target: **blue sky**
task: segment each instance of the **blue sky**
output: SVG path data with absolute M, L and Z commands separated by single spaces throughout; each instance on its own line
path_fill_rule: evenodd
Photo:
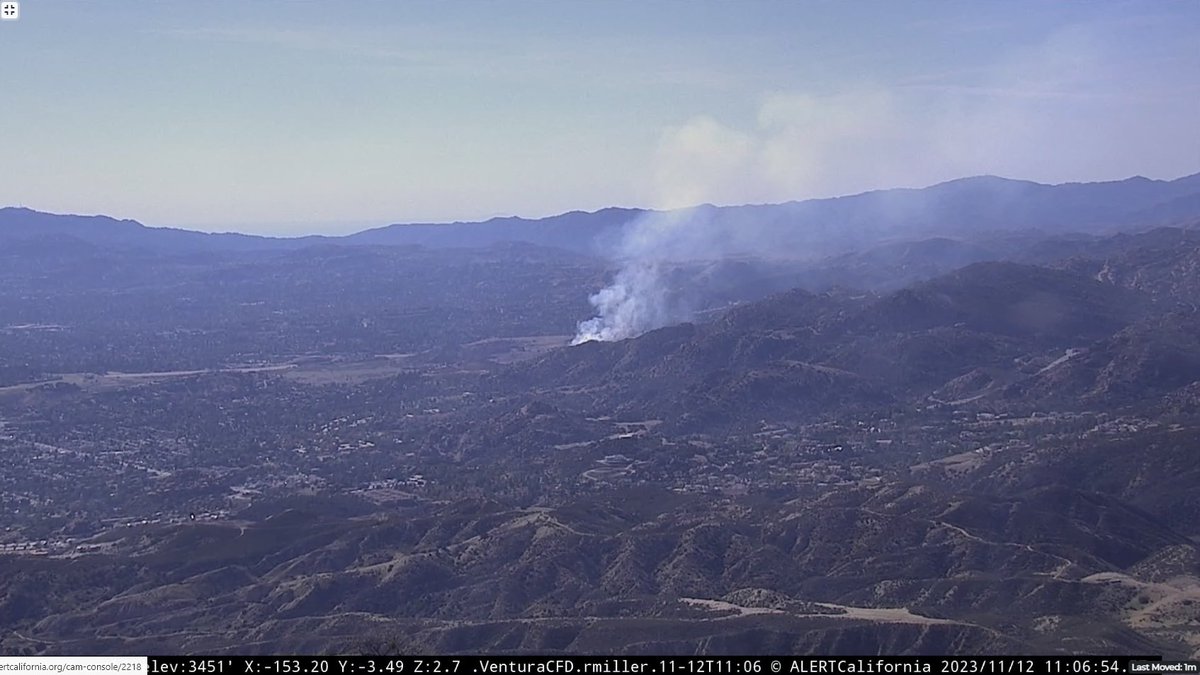
M 665 207 L 697 203 L 772 202 L 908 186 L 985 173 L 1049 182 L 1115 179 L 1137 174 L 1167 179 L 1200 171 L 1200 2 L 927 2 L 630 0 L 327 2 L 105 2 L 24 0 L 20 22 L 0 22 L 0 102 L 5 128 L 0 140 L 0 203 L 58 212 L 103 213 L 159 225 L 278 234 L 339 233 L 392 222 L 474 219 L 511 214 L 534 216 L 613 205 Z

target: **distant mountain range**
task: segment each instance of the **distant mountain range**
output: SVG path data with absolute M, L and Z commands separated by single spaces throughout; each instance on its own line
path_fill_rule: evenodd
M 696 300 L 691 319 L 621 340 L 566 346 L 593 293 L 613 277 L 608 262 L 581 254 L 607 251 L 645 211 L 618 210 L 443 225 L 398 225 L 344 237 L 282 239 L 149 228 L 133 222 L 5 209 L 0 215 L 0 501 L 8 520 L 0 539 L 0 652 L 13 654 L 132 653 L 470 653 L 1155 654 L 1200 659 L 1200 207 L 1200 175 L 1183 179 L 1051 186 L 989 178 L 794 204 L 694 209 L 688 226 L 724 232 L 725 259 L 661 263 L 663 285 Z M 778 259 L 739 257 L 736 245 L 770 241 Z
M 1200 173 L 1169 181 L 1135 177 L 1120 181 L 1051 185 L 987 176 L 958 179 L 922 189 L 892 189 L 836 198 L 763 205 L 695 207 L 688 216 L 716 232 L 731 233 L 722 239 L 730 253 L 770 251 L 800 256 L 831 255 L 861 248 L 865 244 L 895 238 L 961 235 L 967 233 L 1038 230 L 1045 233 L 1105 233 L 1167 225 L 1191 227 L 1200 221 Z M 103 216 L 56 215 L 20 208 L 0 208 L 0 241 L 58 238 L 62 244 L 84 242 L 100 246 L 167 251 L 289 249 L 318 244 L 447 247 L 478 247 L 509 242 L 523 242 L 592 254 L 608 254 L 619 244 L 624 228 L 652 211 L 610 207 L 594 212 L 575 211 L 540 219 L 509 217 L 477 222 L 395 224 L 338 237 L 320 236 L 276 238 L 229 233 L 212 234 L 169 228 L 148 227 L 132 220 L 117 220 Z

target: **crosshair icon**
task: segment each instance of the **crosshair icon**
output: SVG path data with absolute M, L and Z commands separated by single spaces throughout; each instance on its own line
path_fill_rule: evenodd
M 14 1 L 8 1 L 0 3 L 0 20 L 14 21 L 19 19 L 19 3 Z

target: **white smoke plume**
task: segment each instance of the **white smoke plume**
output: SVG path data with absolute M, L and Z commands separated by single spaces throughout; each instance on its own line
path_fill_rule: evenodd
M 1142 63 L 1131 63 L 1120 48 L 1126 24 L 1100 21 L 1062 28 L 1037 45 L 1022 48 L 972 70 L 924 73 L 884 84 L 866 83 L 825 92 L 777 91 L 763 95 L 755 118 L 733 126 L 702 115 L 664 132 L 651 166 L 643 199 L 661 209 L 678 209 L 706 202 L 729 204 L 762 203 L 835 196 L 892 187 L 920 187 L 965 176 L 992 174 L 1043 182 L 1119 179 L 1136 172 L 1176 177 L 1194 170 L 1198 136 L 1178 133 L 1197 109 L 1194 90 L 1181 90 Z M 589 298 L 598 315 L 580 323 L 574 344 L 594 340 L 619 340 L 690 318 L 690 309 L 669 291 L 665 273 L 678 261 L 723 258 L 737 253 L 771 257 L 787 244 L 770 238 L 753 221 L 715 223 L 711 209 L 697 208 L 651 213 L 631 225 L 615 258 L 621 265 L 611 285 Z M 838 223 L 816 223 L 831 241 L 843 235 Z
M 610 285 L 590 296 L 589 301 L 598 313 L 595 317 L 580 323 L 572 345 L 595 340 L 614 341 L 636 336 L 647 331 L 687 320 L 692 312 L 688 306 L 670 293 L 664 279 L 665 267 L 681 253 L 678 245 L 689 238 L 680 232 L 691 220 L 688 210 L 654 212 L 647 214 L 631 225 L 624 235 L 621 266 Z
M 592 340 L 612 341 L 634 336 L 647 330 L 669 324 L 677 319 L 661 282 L 659 264 L 652 261 L 633 261 L 618 272 L 612 284 L 591 296 L 589 300 L 599 314 L 595 317 L 579 324 L 577 335 L 571 344 L 578 344 Z
M 728 251 L 729 242 L 719 239 L 727 235 L 710 226 L 709 212 L 694 205 L 726 195 L 722 191 L 744 175 L 756 152 L 755 141 L 751 136 L 728 128 L 704 115 L 665 131 L 655 153 L 651 202 L 662 211 L 649 212 L 627 227 L 616 256 L 621 265 L 611 284 L 588 298 L 598 315 L 579 324 L 573 345 L 595 340 L 612 341 L 634 337 L 648 331 L 690 319 L 693 309 L 680 295 L 671 293 L 664 276 L 673 262 L 724 256 Z
M 764 241 L 756 227 L 731 228 L 713 222 L 713 208 L 699 205 L 704 202 L 738 203 L 776 201 L 802 183 L 824 175 L 819 169 L 838 150 L 845 150 L 850 140 L 865 147 L 880 136 L 879 119 L 890 114 L 880 96 L 858 93 L 822 98 L 768 96 L 760 110 L 759 129 L 748 132 L 730 128 L 704 115 L 665 131 L 655 153 L 651 202 L 664 211 L 652 211 L 628 226 L 616 255 L 620 267 L 611 284 L 589 298 L 597 316 L 580 323 L 572 344 L 626 339 L 674 323 L 690 320 L 694 309 L 683 294 L 672 292 L 664 276 L 673 264 L 685 261 L 716 260 L 736 254 L 771 256 L 778 242 Z

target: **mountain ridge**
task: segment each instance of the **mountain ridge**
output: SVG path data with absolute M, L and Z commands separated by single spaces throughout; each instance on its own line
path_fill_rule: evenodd
M 348 653 L 370 642 L 407 653 L 745 653 L 756 650 L 834 654 L 933 653 L 1149 653 L 1196 659 L 1200 616 L 1200 469 L 1194 459 L 1200 436 L 1200 315 L 1191 309 L 1200 243 L 1194 231 L 1165 227 L 1135 234 L 992 238 L 968 246 L 950 238 L 876 245 L 828 265 L 883 270 L 868 289 L 791 289 L 763 299 L 713 307 L 699 318 L 621 341 L 566 346 L 573 320 L 586 315 L 589 284 L 604 284 L 605 270 L 592 259 L 518 245 L 470 249 L 320 246 L 263 255 L 62 254 L 51 247 L 0 245 L 0 405 L 1 499 L 13 523 L 0 542 L 0 648 L 11 653 Z M 1017 260 L 978 261 L 999 251 Z
M 788 233 L 803 226 L 817 226 L 824 235 L 844 224 L 876 236 L 891 234 L 949 234 L 964 230 L 963 220 L 972 222 L 969 229 L 1048 229 L 1056 231 L 1098 231 L 1130 222 L 1136 217 L 1157 214 L 1163 225 L 1200 217 L 1200 177 L 1200 172 L 1168 181 L 1137 176 L 1121 180 L 1048 184 L 988 175 L 959 178 L 920 188 L 890 188 L 843 196 L 776 203 L 715 206 L 706 204 L 678 211 L 704 213 L 717 227 L 738 229 L 753 221 L 766 233 Z M 134 219 L 117 219 L 102 215 L 51 214 L 22 207 L 0 207 L 0 239 L 26 239 L 51 233 L 73 235 L 94 243 L 179 250 L 188 246 L 210 249 L 294 248 L 315 243 L 413 245 L 437 247 L 484 246 L 499 242 L 523 241 L 598 254 L 619 247 L 623 229 L 641 217 L 663 211 L 613 206 L 591 211 L 576 210 L 541 218 L 507 216 L 478 221 L 394 223 L 343 235 L 314 235 L 279 237 L 231 232 L 210 233 L 171 227 L 148 226 Z M 890 219 L 896 221 L 889 228 L 879 224 Z M 792 237 L 799 244 L 812 237 Z

